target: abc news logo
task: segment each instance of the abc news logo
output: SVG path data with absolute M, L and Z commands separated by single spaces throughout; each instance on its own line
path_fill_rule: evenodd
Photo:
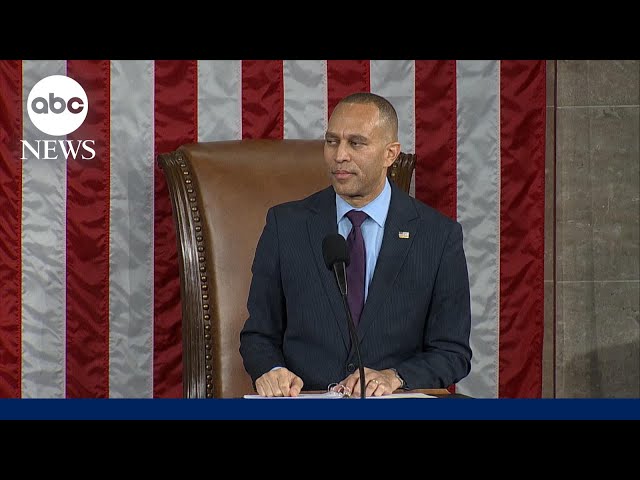
M 35 84 L 28 96 L 27 103 L 28 114 L 34 126 L 42 132 L 50 136 L 63 136 L 71 133 L 81 126 L 86 118 L 88 110 L 88 101 L 86 93 L 78 82 L 64 75 L 53 75 L 44 78 Z M 96 155 L 94 148 L 95 140 L 68 140 L 38 139 L 31 142 L 24 140 L 20 140 L 22 144 L 22 155 L 21 159 L 25 160 L 27 150 L 40 159 L 49 160 L 54 160 L 58 158 L 61 151 L 66 159 L 78 157 L 85 160 L 93 159 Z

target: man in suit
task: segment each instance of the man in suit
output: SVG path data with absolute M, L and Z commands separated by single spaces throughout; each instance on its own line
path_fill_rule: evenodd
M 387 171 L 401 151 L 396 110 L 385 98 L 370 93 L 355 93 L 341 100 L 332 113 L 325 136 L 324 156 L 331 186 L 306 198 L 269 208 L 266 224 L 257 245 L 252 271 L 253 275 L 247 303 L 249 315 L 240 334 L 240 353 L 258 394 L 265 396 L 296 396 L 303 390 L 325 390 L 329 384 L 338 382 L 360 397 L 360 377 L 355 350 L 351 344 L 347 314 L 334 274 L 325 264 L 322 249 L 323 239 L 329 234 L 356 235 L 359 222 L 365 250 L 360 261 L 352 255 L 349 268 L 364 267 L 364 276 L 360 304 L 350 310 L 355 323 L 365 375 L 367 396 L 382 396 L 399 389 L 445 388 L 464 378 L 470 372 L 470 292 L 461 225 L 405 193 L 387 179 Z M 347 270 L 347 280 L 358 275 Z

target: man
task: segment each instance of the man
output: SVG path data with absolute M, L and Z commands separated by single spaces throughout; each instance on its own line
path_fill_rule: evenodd
M 371 93 L 355 93 L 341 100 L 332 113 L 325 136 L 324 157 L 332 186 L 303 199 L 276 206 L 268 210 L 265 227 L 257 245 L 252 271 L 253 275 L 247 304 L 249 316 L 240 334 L 240 350 L 245 368 L 254 382 L 257 393 L 264 396 L 296 396 L 303 390 L 325 390 L 330 383 L 340 383 L 358 397 L 361 391 L 356 354 L 350 340 L 347 316 L 334 275 L 324 264 L 321 241 L 328 234 L 340 233 L 346 238 L 360 233 L 353 225 L 359 223 L 364 245 L 361 262 L 355 254 L 348 265 L 363 263 L 365 270 L 360 305 L 351 310 L 359 340 L 359 348 L 364 366 L 366 396 L 382 396 L 399 389 L 445 388 L 464 378 L 470 372 L 470 292 L 461 225 L 413 198 L 388 181 L 386 172 L 401 151 L 396 110 L 386 99 Z M 347 270 L 347 281 L 358 275 Z M 365 219 L 352 220 L 357 214 Z

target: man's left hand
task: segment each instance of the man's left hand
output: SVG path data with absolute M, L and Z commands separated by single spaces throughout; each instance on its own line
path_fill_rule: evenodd
M 393 370 L 389 369 L 379 371 L 364 367 L 365 379 L 365 396 L 381 396 L 391 394 L 397 389 L 401 387 L 401 383 Z M 340 382 L 340 384 L 345 386 L 351 392 L 351 396 L 360 397 L 361 395 L 360 374 L 358 370 Z

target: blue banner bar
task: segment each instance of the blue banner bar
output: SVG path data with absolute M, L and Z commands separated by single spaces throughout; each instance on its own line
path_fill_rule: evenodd
M 261 399 L 255 400 L 237 399 L 0 399 L 0 420 L 241 420 L 486 420 L 640 420 L 640 399 L 397 399 L 393 400 L 349 399 Z

